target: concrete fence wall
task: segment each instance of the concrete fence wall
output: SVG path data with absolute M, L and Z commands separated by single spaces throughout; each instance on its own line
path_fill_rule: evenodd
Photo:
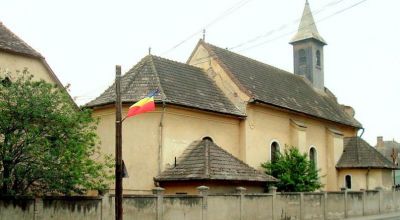
M 173 220 L 223 220 L 227 219 L 234 220 L 256 220 L 260 219 L 283 220 L 334 219 L 339 219 L 400 211 L 400 192 L 394 191 L 352 191 L 309 193 L 276 193 L 274 189 L 268 194 L 246 194 L 246 189 L 239 187 L 236 194 L 208 194 L 208 187 L 199 187 L 199 195 L 164 195 L 162 188 L 155 188 L 152 195 L 141 195 L 125 196 L 123 200 L 124 219 Z M 114 195 L 108 195 L 101 197 L 71 197 L 17 198 L 0 198 L 0 220 L 30 220 L 62 220 L 66 219 L 79 220 L 105 220 L 114 219 Z

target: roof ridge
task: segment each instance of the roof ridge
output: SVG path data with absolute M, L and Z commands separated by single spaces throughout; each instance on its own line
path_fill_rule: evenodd
M 256 172 L 254 173 L 260 173 L 264 174 L 264 173 L 257 170 L 249 165 L 245 163 L 241 160 L 235 156 L 224 149 L 213 142 L 212 141 L 212 146 L 216 147 L 217 149 L 222 150 L 222 151 L 230 156 L 235 159 L 235 161 L 239 162 L 240 163 L 250 169 L 254 171 Z
M 178 61 L 163 57 L 155 55 L 147 55 L 153 57 L 153 58 L 157 58 L 161 60 L 163 60 L 169 62 L 175 63 L 186 67 L 191 67 L 191 68 L 199 70 L 199 69 L 202 70 L 200 67 L 198 67 L 185 63 Z
M 153 55 L 148 55 L 150 56 L 149 60 L 150 58 L 151 65 L 154 72 L 155 73 L 160 93 L 160 95 L 164 95 L 160 97 L 162 98 L 161 99 L 163 103 L 168 100 L 163 88 L 161 84 L 160 77 L 153 59 Z
M 37 54 L 35 56 L 40 58 L 44 58 L 41 54 L 19 37 L 5 25 L 1 22 L 0 21 L 0 26 L 2 26 L 5 30 L 9 32 L 9 34 L 10 34 L 17 39 L 25 46 L 29 49 L 30 49 L 35 53 Z M 34 54 L 29 54 L 21 52 L 19 52 L 17 53 L 28 55 L 34 56 Z M 16 52 L 15 50 L 14 52 Z
M 246 56 L 230 50 L 229 49 L 225 49 L 214 45 L 206 42 L 204 41 L 205 44 L 212 46 L 217 48 L 228 52 L 242 57 L 252 62 L 255 62 L 265 66 L 270 67 L 277 70 L 281 71 L 282 73 L 279 74 L 288 74 L 297 77 L 303 77 L 296 75 L 295 74 L 285 70 L 271 65 L 263 62 L 256 59 L 252 58 Z M 217 56 L 219 54 L 215 52 L 214 52 Z

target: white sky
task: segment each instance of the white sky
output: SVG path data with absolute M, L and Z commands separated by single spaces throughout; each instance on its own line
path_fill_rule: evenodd
M 145 1 L 121 0 L 110 1 L 92 0 L 81 1 L 75 0 L 62 1 L 46 0 L 15 0 L 1 2 L 0 20 L 14 32 L 44 56 L 63 84 L 71 83 L 71 95 L 77 98 L 78 103 L 83 104 L 96 97 L 113 82 L 115 64 L 120 64 L 125 72 L 148 53 L 148 47 L 152 46 L 152 54 L 179 61 L 185 62 L 201 36 L 200 32 L 169 53 L 164 53 L 220 16 L 226 14 L 220 19 L 207 28 L 206 41 L 217 46 L 231 48 L 264 34 L 255 41 L 231 50 L 283 69 L 293 72 L 292 46 L 287 44 L 297 29 L 304 5 L 304 0 L 204 0 L 200 1 L 188 0 L 149 0 Z M 339 102 L 355 107 L 356 117 L 365 127 L 364 137 L 370 144 L 375 145 L 377 135 L 383 135 L 385 140 L 394 139 L 400 141 L 399 125 L 400 93 L 400 49 L 399 42 L 400 0 L 309 0 L 320 33 L 328 43 L 324 50 L 325 60 L 325 85 L 338 96 Z M 359 2 L 360 4 L 341 13 L 338 12 Z M 230 13 L 223 13 L 232 7 L 237 9 Z

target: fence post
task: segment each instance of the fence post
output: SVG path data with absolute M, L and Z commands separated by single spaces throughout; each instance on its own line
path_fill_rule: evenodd
M 362 200 L 363 204 L 362 202 L 363 206 L 362 211 L 362 215 L 365 216 L 366 215 L 365 211 L 366 203 L 366 190 L 362 190 L 364 189 L 361 190 L 363 194 L 362 195 Z
M 327 220 L 328 219 L 327 210 L 327 200 L 328 194 L 325 190 L 325 192 L 323 192 L 323 210 L 324 220 Z
M 303 213 L 304 209 L 304 193 L 302 192 L 300 192 L 300 206 L 299 204 L 300 208 L 300 220 L 303 220 L 304 218 L 304 211 Z
M 207 220 L 207 213 L 208 205 L 207 201 L 208 199 L 208 195 L 209 187 L 205 186 L 200 186 L 196 188 L 199 192 L 199 195 L 202 196 L 202 220 Z
M 277 187 L 273 186 L 270 186 L 268 189 L 269 193 L 272 194 L 272 213 L 271 211 L 272 216 L 272 220 L 275 220 L 275 216 L 276 196 Z
M 43 219 L 43 198 L 35 198 L 34 201 L 34 219 L 37 220 Z
M 383 213 L 382 212 L 382 192 L 381 188 L 377 188 L 379 195 L 379 214 Z
M 165 189 L 160 187 L 156 187 L 152 190 L 153 192 L 153 194 L 157 196 L 156 209 L 157 213 L 156 218 L 156 220 L 162 220 L 163 218 L 163 197 L 164 191 Z
M 342 189 L 341 187 L 341 191 L 344 192 L 344 215 L 346 219 L 348 216 L 348 209 L 347 204 L 348 200 L 347 193 L 348 189 L 343 187 Z
M 243 187 L 237 187 L 236 190 L 237 192 L 240 196 L 240 220 L 243 220 L 244 218 L 244 196 L 247 189 Z

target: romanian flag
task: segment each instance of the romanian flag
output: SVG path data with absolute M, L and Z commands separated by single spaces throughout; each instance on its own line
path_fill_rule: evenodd
M 154 96 L 158 93 L 158 89 L 154 91 L 150 92 L 147 97 L 144 98 L 134 104 L 129 108 L 126 118 L 130 117 L 143 113 L 154 110 L 155 109 Z

